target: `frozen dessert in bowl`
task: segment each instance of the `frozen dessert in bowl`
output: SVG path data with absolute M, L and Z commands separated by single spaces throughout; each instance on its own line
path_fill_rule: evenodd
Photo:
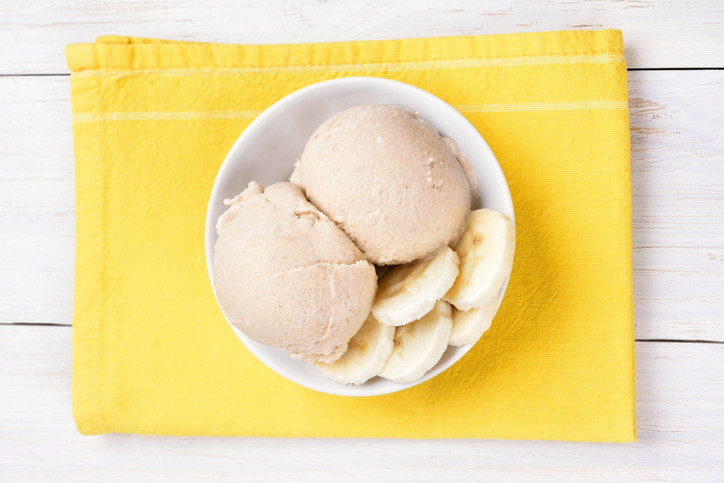
M 217 229 L 218 236 L 214 256 L 214 282 L 219 303 L 233 324 L 246 335 L 263 344 L 287 350 L 292 358 L 313 362 L 334 362 L 346 351 L 348 342 L 357 332 L 369 314 L 376 289 L 376 273 L 374 267 L 340 228 L 308 202 L 297 185 L 284 182 L 276 183 L 265 189 L 254 181 L 241 194 L 228 202 L 231 207 L 218 218 Z
M 397 106 L 379 105 L 361 105 L 344 110 L 334 115 L 317 128 L 307 143 L 291 179 L 304 189 L 309 200 L 336 222 L 360 248 L 370 261 L 378 265 L 402 264 L 426 257 L 459 238 L 471 206 L 471 187 L 460 164 L 449 147 L 431 124 L 411 111 Z
M 457 361 L 490 324 L 506 288 L 514 240 L 512 203 L 505 179 L 492 153 L 474 127 L 452 107 L 427 92 L 399 82 L 370 78 L 347 78 L 313 85 L 286 97 L 260 115 L 242 134 L 219 171 L 207 211 L 206 236 L 207 264 L 219 305 L 242 342 L 265 364 L 288 379 L 315 390 L 340 395 L 374 395 L 397 391 L 429 379 Z M 447 295 L 452 286 L 473 282 L 482 288 L 463 290 Z M 482 206 L 493 216 L 474 216 Z M 378 266 L 380 291 L 372 262 Z

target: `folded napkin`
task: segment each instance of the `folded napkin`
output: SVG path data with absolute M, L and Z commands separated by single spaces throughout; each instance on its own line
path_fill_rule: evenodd
M 449 438 L 497 438 L 608 441 L 635 441 L 635 364 L 633 322 L 631 198 L 627 81 L 621 32 L 608 30 L 292 45 L 222 45 L 160 41 L 121 37 L 100 37 L 96 43 L 69 45 L 66 52 L 71 76 L 77 195 L 77 237 L 74 333 L 73 405 L 77 428 L 84 434 L 115 432 L 178 435 Z M 421 87 L 453 105 L 477 127 L 496 154 L 509 183 L 516 212 L 517 240 L 515 264 L 506 297 L 491 329 L 468 354 L 444 374 L 411 389 L 384 396 L 354 398 L 322 394 L 294 384 L 266 368 L 236 339 L 215 302 L 204 262 L 204 217 L 216 172 L 236 138 L 262 110 L 289 93 L 322 80 L 345 76 L 387 77 Z

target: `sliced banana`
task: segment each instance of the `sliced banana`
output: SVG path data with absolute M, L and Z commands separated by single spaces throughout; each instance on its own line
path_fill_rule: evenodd
M 400 326 L 419 319 L 432 310 L 437 300 L 441 299 L 454 283 L 458 273 L 459 259 L 457 253 L 446 246 L 440 253 L 429 259 L 395 267 L 386 272 L 380 279 L 377 293 L 372 308 L 372 312 L 377 320 L 384 324 L 394 326 Z
M 497 295 L 512 268 L 515 240 L 515 228 L 510 219 L 497 211 L 486 209 L 472 211 L 468 224 L 455 249 L 460 259 L 459 275 L 444 298 L 460 310 L 465 311 L 484 306 Z
M 395 329 L 393 351 L 379 375 L 384 378 L 400 383 L 406 383 L 414 381 L 420 378 L 438 362 L 446 350 L 452 330 L 452 317 L 450 304 L 444 301 L 438 301 L 430 312 L 418 320 Z
M 362 384 L 380 372 L 392 352 L 395 328 L 381 324 L 370 314 L 364 324 L 357 333 L 350 341 L 347 349 L 341 358 L 331 364 L 319 362 L 314 365 L 327 377 L 341 384 Z
M 472 309 L 466 312 L 454 308 L 452 311 L 453 329 L 449 344 L 453 346 L 462 346 L 468 344 L 475 343 L 490 327 L 498 306 L 498 298 L 497 296 L 483 307 Z

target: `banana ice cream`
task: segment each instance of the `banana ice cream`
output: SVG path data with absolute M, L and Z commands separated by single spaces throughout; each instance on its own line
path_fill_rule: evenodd
M 214 282 L 219 303 L 229 320 L 244 334 L 263 344 L 288 350 L 292 357 L 309 362 L 334 362 L 345 352 L 349 341 L 358 331 L 369 315 L 376 288 L 375 268 L 342 230 L 307 200 L 299 187 L 290 183 L 276 183 L 265 189 L 253 181 L 241 194 L 225 203 L 230 207 L 218 218 L 214 262 Z
M 344 230 L 371 262 L 380 265 L 400 264 L 429 256 L 457 240 L 464 228 L 471 204 L 471 187 L 463 169 L 450 148 L 431 125 L 412 112 L 395 106 L 367 105 L 351 108 L 335 114 L 318 128 L 308 142 L 292 176 L 291 181 L 301 186 L 311 202 Z
M 458 346 L 474 343 L 488 330 L 498 306 L 500 291 L 512 267 L 515 230 L 512 221 L 500 213 L 484 209 L 470 213 L 472 191 L 475 187 L 475 173 L 456 145 L 410 111 L 395 106 L 368 105 L 350 108 L 331 117 L 309 139 L 289 183 L 276 183 L 265 189 L 254 181 L 241 194 L 225 202 L 229 207 L 218 219 L 213 271 L 217 298 L 228 319 L 244 334 L 263 344 L 287 350 L 293 358 L 314 363 L 324 375 L 341 384 L 361 384 L 376 376 L 405 384 L 418 379 L 438 363 L 449 345 Z M 380 279 L 378 289 L 375 265 L 392 265 Z

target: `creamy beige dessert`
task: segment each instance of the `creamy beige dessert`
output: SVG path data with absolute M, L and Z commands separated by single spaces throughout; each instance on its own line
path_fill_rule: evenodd
M 221 308 L 232 323 L 247 336 L 263 344 L 288 350 L 292 357 L 311 362 L 321 361 L 329 363 L 339 359 L 346 350 L 349 340 L 355 335 L 369 315 L 376 288 L 376 275 L 374 267 L 341 229 L 307 201 L 299 187 L 290 183 L 276 183 L 264 189 L 253 181 L 243 193 L 225 203 L 230 206 L 217 221 L 217 238 L 214 255 L 214 283 Z
M 367 105 L 351 108 L 334 115 L 316 130 L 303 152 L 289 183 L 277 183 L 265 189 L 254 181 L 234 199 L 225 201 L 229 208 L 218 220 L 214 262 L 214 281 L 220 305 L 231 322 L 246 335 L 263 344 L 288 350 L 292 357 L 314 363 L 325 376 L 341 384 L 361 384 L 376 376 L 405 384 L 418 379 L 437 364 L 449 346 L 473 344 L 487 331 L 498 308 L 499 293 L 512 268 L 515 234 L 513 222 L 500 213 L 485 209 L 469 212 L 476 174 L 453 140 L 440 137 L 434 128 L 411 112 L 395 106 Z M 378 285 L 373 263 L 386 266 Z
M 395 106 L 367 105 L 351 108 L 335 114 L 318 128 L 307 143 L 291 179 L 303 188 L 309 201 L 339 225 L 372 262 L 379 265 L 401 264 L 429 256 L 457 240 L 464 228 L 471 204 L 471 188 L 465 173 L 449 146 L 429 123 L 419 118 L 412 112 Z

